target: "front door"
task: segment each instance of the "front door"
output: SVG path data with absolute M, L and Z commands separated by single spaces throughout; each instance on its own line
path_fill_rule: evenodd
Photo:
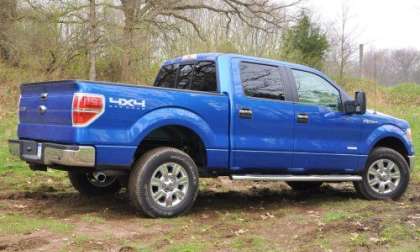
M 232 150 L 231 157 L 231 165 L 232 169 L 238 172 L 256 172 L 277 173 L 288 168 L 292 165 L 293 130 L 294 116 L 290 82 L 286 69 L 279 66 L 266 64 L 254 61 L 242 61 L 236 58 L 233 62 L 234 99 L 232 102 L 233 109 L 231 123 L 232 123 L 231 146 Z
M 292 70 L 296 85 L 297 99 L 294 110 L 295 116 L 294 122 L 295 126 L 294 153 L 293 170 L 297 172 L 326 173 L 336 172 L 339 173 L 350 173 L 356 169 L 363 158 L 359 153 L 361 120 L 359 115 L 350 115 L 340 112 L 341 108 L 341 98 L 340 91 L 328 81 L 315 73 L 297 70 Z

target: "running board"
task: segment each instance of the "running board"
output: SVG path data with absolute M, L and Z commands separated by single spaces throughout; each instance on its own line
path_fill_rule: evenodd
M 231 178 L 233 180 L 240 180 L 263 181 L 312 181 L 329 182 L 333 182 L 356 181 L 361 181 L 363 177 L 356 175 L 232 175 Z

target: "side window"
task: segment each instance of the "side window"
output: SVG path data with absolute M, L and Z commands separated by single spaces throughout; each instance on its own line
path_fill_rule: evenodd
M 193 90 L 202 91 L 213 92 L 217 91 L 216 69 L 215 64 L 214 62 L 207 62 L 203 61 L 195 65 L 194 74 L 191 86 L 192 91 Z
M 162 66 L 159 72 L 155 81 L 154 86 L 162 87 L 173 88 L 175 87 L 176 73 L 177 75 L 178 65 L 176 64 L 171 64 L 173 65 L 168 65 Z
M 154 86 L 181 89 L 186 89 L 200 91 L 212 92 L 216 92 L 217 90 L 216 68 L 214 62 L 207 61 L 203 61 L 193 65 L 192 64 L 182 65 L 174 64 L 170 65 L 166 65 L 161 68 L 155 81 Z
M 296 81 L 297 91 L 299 102 L 304 103 L 316 104 L 326 106 L 331 108 L 337 111 L 339 107 L 340 101 L 340 96 L 339 91 L 328 82 L 322 78 L 314 74 L 308 72 L 293 70 L 293 73 Z
M 240 76 L 245 95 L 253 97 L 266 98 L 272 99 L 285 100 L 285 82 L 282 78 L 279 71 L 278 67 L 274 66 L 265 65 L 245 62 L 240 62 Z
M 193 65 L 181 65 L 179 69 L 179 73 L 176 86 L 177 89 L 190 89 L 190 84 L 193 73 Z

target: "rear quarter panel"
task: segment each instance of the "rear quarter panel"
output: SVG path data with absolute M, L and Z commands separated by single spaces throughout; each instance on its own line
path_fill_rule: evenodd
M 77 144 L 95 145 L 98 150 L 98 163 L 110 165 L 129 166 L 133 161 L 135 151 L 143 139 L 153 130 L 166 125 L 177 125 L 186 127 L 192 130 L 201 137 L 206 147 L 209 157 L 209 166 L 225 166 L 228 158 L 228 126 L 229 106 L 228 97 L 224 95 L 202 92 L 184 91 L 180 90 L 142 86 L 114 85 L 109 83 L 79 82 L 80 92 L 101 94 L 105 96 L 105 113 L 88 127 L 77 129 Z M 144 107 L 140 106 L 120 105 L 110 102 L 122 99 L 128 100 L 133 99 L 140 103 L 144 103 Z

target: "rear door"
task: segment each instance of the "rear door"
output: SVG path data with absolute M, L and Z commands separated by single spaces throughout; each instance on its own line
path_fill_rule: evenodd
M 246 61 L 239 59 L 233 59 L 233 71 L 234 93 L 232 122 L 232 155 L 231 166 L 233 170 L 240 172 L 257 172 L 262 173 L 279 172 L 284 169 L 291 167 L 292 163 L 293 131 L 294 117 L 293 106 L 289 81 L 286 71 L 283 67 L 262 62 L 254 61 Z
M 295 171 L 317 173 L 329 173 L 333 172 L 344 173 L 354 171 L 362 157 L 359 153 L 359 149 L 361 121 L 359 116 L 345 114 L 341 111 L 341 94 L 338 88 L 321 76 L 315 73 L 296 69 L 292 69 L 292 74 L 294 77 L 296 85 L 297 101 L 294 110 L 295 137 L 293 146 L 294 156 L 293 167 Z

